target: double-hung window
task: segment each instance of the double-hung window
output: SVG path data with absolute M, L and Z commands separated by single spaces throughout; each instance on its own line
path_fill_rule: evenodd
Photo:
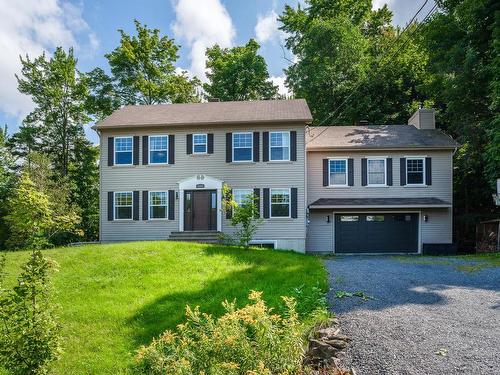
M 290 217 L 290 189 L 270 189 L 270 194 L 271 218 L 284 217 Z
M 114 192 L 114 220 L 123 220 L 132 219 L 133 205 L 133 192 Z
M 238 162 L 253 161 L 253 134 L 250 132 L 246 132 L 244 133 L 233 133 L 233 161 Z
M 149 136 L 149 164 L 168 164 L 168 135 L 160 135 L 158 136 Z
M 410 185 L 424 185 L 425 183 L 424 174 L 425 176 L 425 167 L 424 158 L 406 158 L 407 184 Z
M 115 157 L 115 165 L 132 165 L 133 161 L 133 137 L 115 137 L 114 141 Z
M 347 159 L 329 159 L 329 186 L 347 186 L 348 181 L 347 176 Z
M 253 194 L 253 190 L 251 189 L 234 189 L 233 192 L 233 199 L 237 204 L 238 206 L 242 206 L 248 198 L 251 198 Z
M 168 201 L 167 196 L 167 192 L 149 192 L 149 219 L 167 219 L 167 203 Z
M 286 161 L 290 160 L 290 132 L 270 132 L 269 135 L 270 139 L 269 158 L 270 161 Z
M 207 134 L 194 134 L 193 137 L 193 151 L 192 149 L 193 154 L 203 154 L 207 153 Z
M 386 158 L 375 158 L 373 159 L 367 159 L 367 181 L 369 186 L 382 186 L 386 185 Z

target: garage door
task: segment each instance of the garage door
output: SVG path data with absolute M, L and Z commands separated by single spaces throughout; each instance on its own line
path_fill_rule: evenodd
M 419 215 L 415 213 L 377 213 L 369 214 L 349 213 L 335 214 L 335 253 L 414 253 L 418 252 L 418 221 Z

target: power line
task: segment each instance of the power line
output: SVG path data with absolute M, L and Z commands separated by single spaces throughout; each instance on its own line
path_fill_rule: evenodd
M 424 18 L 411 33 L 404 43 L 391 55 L 387 61 L 391 61 L 406 45 L 410 40 L 411 36 L 417 32 L 421 26 L 434 12 L 438 8 L 436 3 L 427 14 Z M 335 115 L 348 101 L 356 91 L 363 82 L 362 80 L 356 84 L 354 88 L 351 92 L 338 107 L 316 126 L 320 126 Z M 415 14 L 407 25 L 403 30 L 398 36 L 395 42 L 395 44 L 397 43 L 403 34 L 409 27 L 418 14 L 424 7 L 429 0 L 426 0 L 423 4 Z M 321 132 L 310 139 L 306 143 L 311 142 L 325 132 L 329 128 L 324 128 Z M 386 64 L 379 66 L 378 71 L 374 74 L 378 74 L 385 65 Z M 342 115 L 343 111 L 334 119 L 337 120 Z M 384 58 L 380 57 L 379 62 Z

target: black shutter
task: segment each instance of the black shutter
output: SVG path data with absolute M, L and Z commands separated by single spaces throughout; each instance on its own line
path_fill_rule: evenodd
M 226 162 L 228 163 L 232 162 L 232 133 L 226 133 Z
M 367 186 L 367 160 L 366 158 L 362 158 L 361 161 L 361 185 L 363 186 Z
M 175 194 L 174 190 L 168 190 L 168 220 L 174 220 L 175 218 Z
M 133 139 L 133 164 L 135 165 L 139 165 L 139 147 L 140 137 L 138 136 L 134 136 Z
M 323 186 L 328 186 L 329 184 L 329 180 L 328 171 L 329 163 L 328 159 L 323 159 Z
M 109 191 L 108 194 L 108 199 L 107 203 L 108 211 L 108 221 L 113 221 L 114 219 L 114 193 L 111 191 Z
M 270 200 L 270 189 L 268 188 L 264 188 L 263 191 L 263 217 L 265 218 L 269 218 L 270 214 L 270 206 L 269 208 Z
M 230 206 L 227 206 L 226 215 L 226 219 L 231 219 L 232 215 L 232 210 Z M 227 200 L 227 201 L 232 200 L 232 197 L 233 191 L 231 190 L 228 191 L 229 196 L 223 198 Z
M 426 157 L 425 160 L 425 181 L 426 185 L 432 185 L 432 164 L 431 157 Z
M 214 135 L 213 133 L 209 133 L 207 136 L 207 153 L 209 154 L 213 154 L 214 152 Z
M 297 204 L 298 192 L 297 188 L 291 188 L 291 217 L 293 218 L 297 218 L 298 216 L 298 208 Z
M 253 161 L 255 162 L 259 162 L 260 158 L 259 156 L 260 148 L 260 133 L 258 132 L 253 132 Z
M 260 217 L 260 189 L 258 188 L 254 188 L 254 192 L 255 204 L 258 212 L 257 217 Z
M 144 220 L 148 220 L 149 218 L 149 192 L 147 191 L 143 191 L 142 194 L 142 219 Z
M 186 139 L 186 153 L 189 154 L 187 155 L 192 154 L 193 142 L 193 135 L 191 134 L 187 134 Z
M 402 186 L 406 185 L 406 158 L 400 158 L 400 186 Z
M 169 135 L 168 138 L 168 144 L 169 142 L 168 149 L 168 164 L 175 164 L 175 135 Z
M 263 153 L 262 158 L 263 162 L 268 162 L 269 160 L 269 132 L 263 132 Z
M 113 166 L 114 164 L 114 137 L 108 137 L 108 166 Z
M 387 158 L 386 161 L 387 184 L 388 186 L 392 186 L 393 184 L 393 169 L 392 158 Z
M 290 134 L 290 160 L 292 161 L 296 161 L 297 159 L 297 132 L 295 131 L 291 131 Z
M 354 159 L 350 158 L 348 160 L 348 186 L 354 186 Z
M 149 136 L 143 136 L 142 145 L 142 164 L 144 165 L 148 165 L 149 161 Z
M 139 220 L 139 191 L 133 191 L 133 220 Z

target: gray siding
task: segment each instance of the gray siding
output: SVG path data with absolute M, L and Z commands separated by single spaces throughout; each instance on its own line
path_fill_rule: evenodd
M 107 221 L 107 191 L 157 190 L 161 191 L 170 190 L 178 191 L 178 182 L 198 174 L 203 174 L 223 181 L 233 188 L 285 188 L 296 187 L 298 191 L 298 219 L 265 219 L 254 238 L 263 240 L 268 239 L 279 240 L 278 246 L 303 251 L 305 247 L 305 169 L 304 146 L 304 127 L 299 125 L 282 126 L 266 125 L 235 125 L 228 127 L 199 127 L 149 128 L 107 131 L 101 133 L 101 198 L 100 237 L 102 241 L 152 240 L 168 238 L 170 232 L 179 230 L 179 200 L 175 199 L 175 220 L 147 221 Z M 289 162 L 226 163 L 225 136 L 226 132 L 247 131 L 260 131 L 260 152 L 262 161 L 262 132 L 269 130 L 297 130 L 297 162 Z M 142 135 L 175 134 L 175 164 L 158 166 L 142 165 Z M 107 137 L 122 135 L 141 135 L 140 156 L 139 166 L 107 166 Z M 214 133 L 214 153 L 209 155 L 186 155 L 186 135 L 194 133 Z M 223 232 L 231 232 L 232 228 L 227 220 L 223 217 L 222 228 Z M 139 208 L 139 217 L 142 218 L 142 202 Z

